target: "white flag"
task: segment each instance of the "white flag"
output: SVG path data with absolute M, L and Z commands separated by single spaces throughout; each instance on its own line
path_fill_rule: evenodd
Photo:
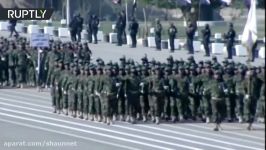
M 256 10 L 256 0 L 251 0 L 251 6 L 249 11 L 247 20 L 242 36 L 241 41 L 243 45 L 249 49 L 251 49 L 253 45 L 257 39 L 257 27 Z
M 227 4 L 228 5 L 230 5 L 232 1 L 233 0 L 220 0 L 223 2 Z
M 210 0 L 200 0 L 200 4 L 203 4 L 210 5 Z

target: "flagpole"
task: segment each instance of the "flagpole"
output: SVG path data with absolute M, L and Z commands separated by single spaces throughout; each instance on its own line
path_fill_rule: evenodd
M 128 20 L 128 0 L 126 0 L 125 6 L 126 8 L 126 28 L 127 30 Z
M 70 0 L 67 0 L 67 2 L 66 6 L 67 4 L 66 9 L 66 15 L 67 25 L 69 25 L 70 21 Z

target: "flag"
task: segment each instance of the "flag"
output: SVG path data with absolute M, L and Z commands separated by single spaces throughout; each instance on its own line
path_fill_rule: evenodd
M 133 1 L 132 12 L 132 16 L 136 15 L 135 14 L 135 13 L 137 6 L 137 0 L 135 0 Z
M 249 50 L 251 50 L 252 47 L 255 42 L 256 42 L 257 38 L 257 27 L 256 10 L 256 0 L 251 0 L 251 5 L 249 11 L 247 20 L 242 36 L 241 41 L 242 45 L 243 45 Z
M 136 9 L 137 7 L 137 0 L 134 0 L 133 3 L 133 9 Z
M 210 0 L 200 0 L 200 4 L 210 5 Z
M 177 0 L 177 3 L 182 6 L 191 5 L 191 0 Z
M 230 5 L 232 1 L 233 0 L 222 0 L 220 1 L 226 4 L 226 5 Z
M 115 4 L 119 4 L 120 5 L 121 4 L 121 0 L 113 0 L 111 1 Z

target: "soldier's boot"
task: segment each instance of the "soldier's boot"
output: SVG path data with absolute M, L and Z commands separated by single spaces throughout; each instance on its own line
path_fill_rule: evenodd
M 136 122 L 135 118 L 131 116 L 130 119 L 131 124 L 135 124 Z
M 56 107 L 54 105 L 53 113 L 56 113 L 57 111 Z
M 124 116 L 122 115 L 119 116 L 119 121 L 125 121 Z
M 111 125 L 112 123 L 112 121 L 110 117 L 106 117 L 106 123 L 107 125 Z
M 95 119 L 94 115 L 88 115 L 88 117 L 90 121 L 94 121 L 94 117 Z
M 206 122 L 207 124 L 210 123 L 210 117 L 206 117 Z
M 58 114 L 61 114 L 61 110 L 59 108 L 57 111 Z
M 107 121 L 107 119 L 104 115 L 102 118 L 102 123 L 106 123 Z
M 220 125 L 216 124 L 214 129 L 212 130 L 215 131 L 219 131 L 219 126 Z
M 79 117 L 81 119 L 85 118 L 83 116 L 83 112 L 80 112 Z
M 243 123 L 243 117 L 241 116 L 239 116 L 239 123 Z
M 171 116 L 171 120 L 173 124 L 174 123 L 176 122 L 176 117 L 175 116 Z
M 113 116 L 112 120 L 115 121 L 117 121 L 117 119 L 116 115 L 113 115 Z
M 86 119 L 84 120 L 89 120 L 89 114 L 87 112 L 84 118 Z
M 63 109 L 63 112 L 67 117 L 68 113 L 68 109 Z
M 77 117 L 77 111 L 74 111 L 72 117 L 75 118 Z
M 131 116 L 127 115 L 126 120 L 126 122 L 130 122 L 130 117 Z
M 22 84 L 20 84 L 20 88 L 23 89 L 24 85 Z
M 264 123 L 265 121 L 265 119 L 261 117 L 259 117 L 258 120 L 259 123 Z
M 158 126 L 160 122 L 160 121 L 159 117 L 155 117 L 155 122 Z
M 252 130 L 252 123 L 249 123 L 247 129 L 247 130 L 251 131 L 249 130 Z
M 102 121 L 102 119 L 100 115 L 98 115 L 97 121 L 100 122 Z
M 153 116 L 151 116 L 151 121 L 155 123 L 155 117 Z
M 136 119 L 139 120 L 140 120 L 140 113 L 137 113 L 137 115 Z
M 182 121 L 180 122 L 184 121 L 184 116 L 182 115 L 179 116 L 179 121 Z
M 142 120 L 144 122 L 148 121 L 147 120 L 147 119 L 146 115 L 143 115 Z
M 96 115 L 93 115 L 92 117 L 92 121 L 97 121 L 97 119 Z

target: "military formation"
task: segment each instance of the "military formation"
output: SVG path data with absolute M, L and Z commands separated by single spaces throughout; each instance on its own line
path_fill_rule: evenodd
M 86 43 L 71 42 L 65 43 L 58 41 L 50 41 L 50 47 L 43 50 L 40 56 L 40 65 L 37 71 L 37 49 L 31 47 L 28 41 L 24 38 L 18 38 L 13 41 L 0 37 L 0 84 L 1 88 L 10 87 L 22 88 L 26 86 L 45 88 L 50 88 L 51 93 L 52 105 L 54 109 L 54 113 L 61 113 L 82 119 L 101 122 L 105 123 L 109 125 L 118 120 L 133 123 L 151 121 L 157 124 L 165 121 L 176 122 L 183 122 L 187 120 L 200 121 L 208 123 L 212 122 L 216 124 L 214 130 L 219 131 L 222 121 L 248 123 L 248 130 L 251 130 L 251 126 L 254 121 L 259 121 L 264 122 L 265 112 L 265 66 L 255 67 L 249 66 L 226 59 L 220 64 L 214 56 L 211 61 L 204 61 L 196 62 L 192 56 L 185 60 L 176 60 L 170 55 L 165 64 L 154 59 L 150 60 L 145 56 L 139 61 L 128 59 L 125 56 L 121 57 L 119 62 L 104 62 L 100 57 L 94 62 L 91 61 L 91 51 Z

